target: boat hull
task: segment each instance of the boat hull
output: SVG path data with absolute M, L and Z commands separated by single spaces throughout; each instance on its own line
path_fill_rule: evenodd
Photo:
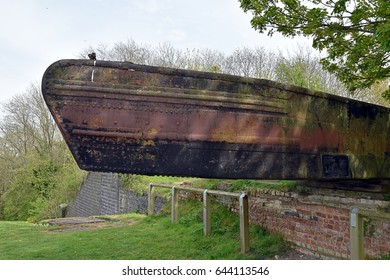
M 122 62 L 75 60 L 61 60 L 51 65 L 43 75 L 42 90 L 46 102 L 80 168 L 92 171 L 213 178 L 284 179 L 326 180 L 331 179 L 389 179 L 390 157 L 390 110 L 383 107 L 270 81 L 219 74 L 148 66 Z

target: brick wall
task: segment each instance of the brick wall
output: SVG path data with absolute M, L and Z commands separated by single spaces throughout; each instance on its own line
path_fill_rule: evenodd
M 383 211 L 390 208 L 390 203 L 377 194 L 372 194 L 320 189 L 307 189 L 301 194 L 297 192 L 288 192 L 269 190 L 257 190 L 249 192 L 250 222 L 261 226 L 272 232 L 280 234 L 296 245 L 298 250 L 304 253 L 322 257 L 350 259 L 350 245 L 349 226 L 350 212 L 353 207 L 361 209 L 376 211 Z M 390 251 L 390 221 L 365 219 L 365 254 L 370 257 L 377 257 Z M 232 207 L 234 211 L 238 210 L 238 204 L 234 201 Z
M 294 192 L 263 189 L 254 189 L 249 192 L 249 207 L 250 223 L 261 226 L 271 232 L 280 234 L 287 240 L 296 245 L 296 249 L 303 253 L 326 259 L 350 259 L 350 235 L 349 231 L 350 223 L 350 210 L 355 207 L 366 210 L 375 211 L 390 211 L 390 202 L 385 201 L 382 194 L 380 194 L 300 187 Z M 365 219 L 364 223 L 365 233 L 365 252 L 367 257 L 377 258 L 382 254 L 387 254 L 390 250 L 390 221 Z M 216 197 L 216 201 L 226 205 L 234 212 L 238 213 L 238 199 L 226 197 Z M 190 198 L 202 201 L 201 195 L 188 192 L 180 192 L 180 199 L 186 199 Z M 228 190 L 228 185 L 221 185 L 221 190 Z

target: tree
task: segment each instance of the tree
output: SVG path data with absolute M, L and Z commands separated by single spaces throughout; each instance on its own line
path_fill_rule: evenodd
M 269 79 L 305 87 L 351 98 L 351 95 L 336 76 L 323 68 L 320 62 L 321 57 L 311 47 L 304 45 L 298 45 L 294 52 L 285 54 L 268 51 L 261 47 L 253 48 L 239 48 L 227 55 L 219 51 L 210 49 L 192 49 L 180 50 L 168 43 L 160 44 L 156 47 L 140 44 L 131 39 L 124 42 L 115 43 L 113 47 L 109 48 L 104 44 L 98 45 L 95 49 L 91 47 L 80 53 L 80 58 L 86 58 L 88 53 L 95 51 L 99 59 L 104 60 L 130 61 L 134 63 L 158 66 L 165 66 L 192 70 L 231 74 L 257 78 Z M 384 89 L 383 85 L 388 83 L 382 81 L 367 89 L 359 89 L 355 91 L 353 98 L 382 105 L 388 106 L 389 104 L 377 91 Z
M 227 69 L 226 69 L 229 74 L 239 75 L 248 77 L 252 77 L 261 78 L 267 75 L 265 68 L 268 61 L 266 52 L 265 52 L 264 48 L 259 48 L 254 50 L 250 48 L 243 48 L 234 50 L 232 54 L 228 57 L 227 62 Z
M 225 56 L 223 53 L 216 50 L 208 49 L 195 49 L 189 50 L 187 49 L 182 56 L 183 58 L 185 67 L 182 68 L 199 71 L 206 71 L 218 73 L 222 72 L 223 64 L 225 60 Z M 175 65 L 175 67 L 179 67 L 179 65 Z
M 7 103 L 1 105 L 2 111 L 6 114 L 0 122 L 0 144 L 4 145 L 0 151 L 0 156 L 5 149 L 8 154 L 13 154 L 14 157 L 27 154 L 30 149 L 34 149 L 40 154 L 44 154 L 52 151 L 55 146 L 54 143 L 56 139 L 58 140 L 60 136 L 57 127 L 46 106 L 43 99 L 38 85 L 33 84 L 27 89 L 26 94 L 16 95 Z
M 69 203 L 72 199 L 80 184 L 84 174 L 76 165 L 47 108 L 38 85 L 32 84 L 23 94 L 14 96 L 9 102 L 0 105 L 3 113 L 0 120 L 0 219 L 37 221 L 44 218 L 55 217 L 58 212 L 58 205 L 62 203 Z
M 339 79 L 346 85 L 347 89 L 352 92 L 362 88 L 369 88 L 378 81 L 390 78 L 390 0 L 309 0 L 305 1 L 295 0 L 240 0 L 242 9 L 246 12 L 250 11 L 254 14 L 251 22 L 252 26 L 261 33 L 268 32 L 269 36 L 277 32 L 289 37 L 301 35 L 313 38 L 313 47 L 321 51 L 327 50 L 327 56 L 321 59 L 321 64 L 329 71 L 336 74 Z M 390 90 L 386 89 L 385 94 L 390 98 Z

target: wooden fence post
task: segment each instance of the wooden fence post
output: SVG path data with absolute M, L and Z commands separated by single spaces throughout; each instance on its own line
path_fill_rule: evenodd
M 240 234 L 241 252 L 245 254 L 246 253 L 250 250 L 249 239 L 249 217 L 248 202 L 248 198 L 247 194 L 243 193 L 239 198 L 239 204 L 240 228 Z
M 154 202 L 155 198 L 154 195 L 154 191 L 153 184 L 151 183 L 149 184 L 148 193 L 148 215 L 150 216 L 154 214 Z
M 208 190 L 205 190 L 203 193 L 203 227 L 204 235 L 206 236 L 210 234 L 211 232 L 211 207 L 210 194 L 208 194 Z
M 171 209 L 171 217 L 172 223 L 176 223 L 178 219 L 178 191 L 174 185 L 172 188 Z
M 239 208 L 240 230 L 240 244 L 242 253 L 246 253 L 250 250 L 249 239 L 249 220 L 248 197 L 246 193 L 234 193 L 222 191 L 210 190 L 205 190 L 197 188 L 177 186 L 170 186 L 162 184 L 157 184 L 149 183 L 148 202 L 148 215 L 154 215 L 155 191 L 155 187 L 170 188 L 172 196 L 171 201 L 171 219 L 172 223 L 176 223 L 178 220 L 178 196 L 180 190 L 190 192 L 203 193 L 203 231 L 205 236 L 210 235 L 211 233 L 211 202 L 212 196 L 224 196 L 235 197 L 239 199 Z
M 350 215 L 350 254 L 351 260 L 360 260 L 364 259 L 364 238 L 363 223 L 363 219 L 361 215 L 359 215 L 359 212 L 357 208 L 353 208 Z

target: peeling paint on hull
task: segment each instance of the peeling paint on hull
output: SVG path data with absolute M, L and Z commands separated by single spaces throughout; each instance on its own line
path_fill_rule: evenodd
M 382 179 L 390 179 L 390 110 L 387 108 L 267 80 L 254 79 L 221 74 L 155 67 L 122 62 L 96 61 L 80 60 L 61 60 L 51 65 L 45 72 L 42 84 L 42 90 L 46 103 L 81 169 L 96 171 L 157 175 L 188 176 L 214 178 L 289 179 L 321 180 L 326 179 Z

